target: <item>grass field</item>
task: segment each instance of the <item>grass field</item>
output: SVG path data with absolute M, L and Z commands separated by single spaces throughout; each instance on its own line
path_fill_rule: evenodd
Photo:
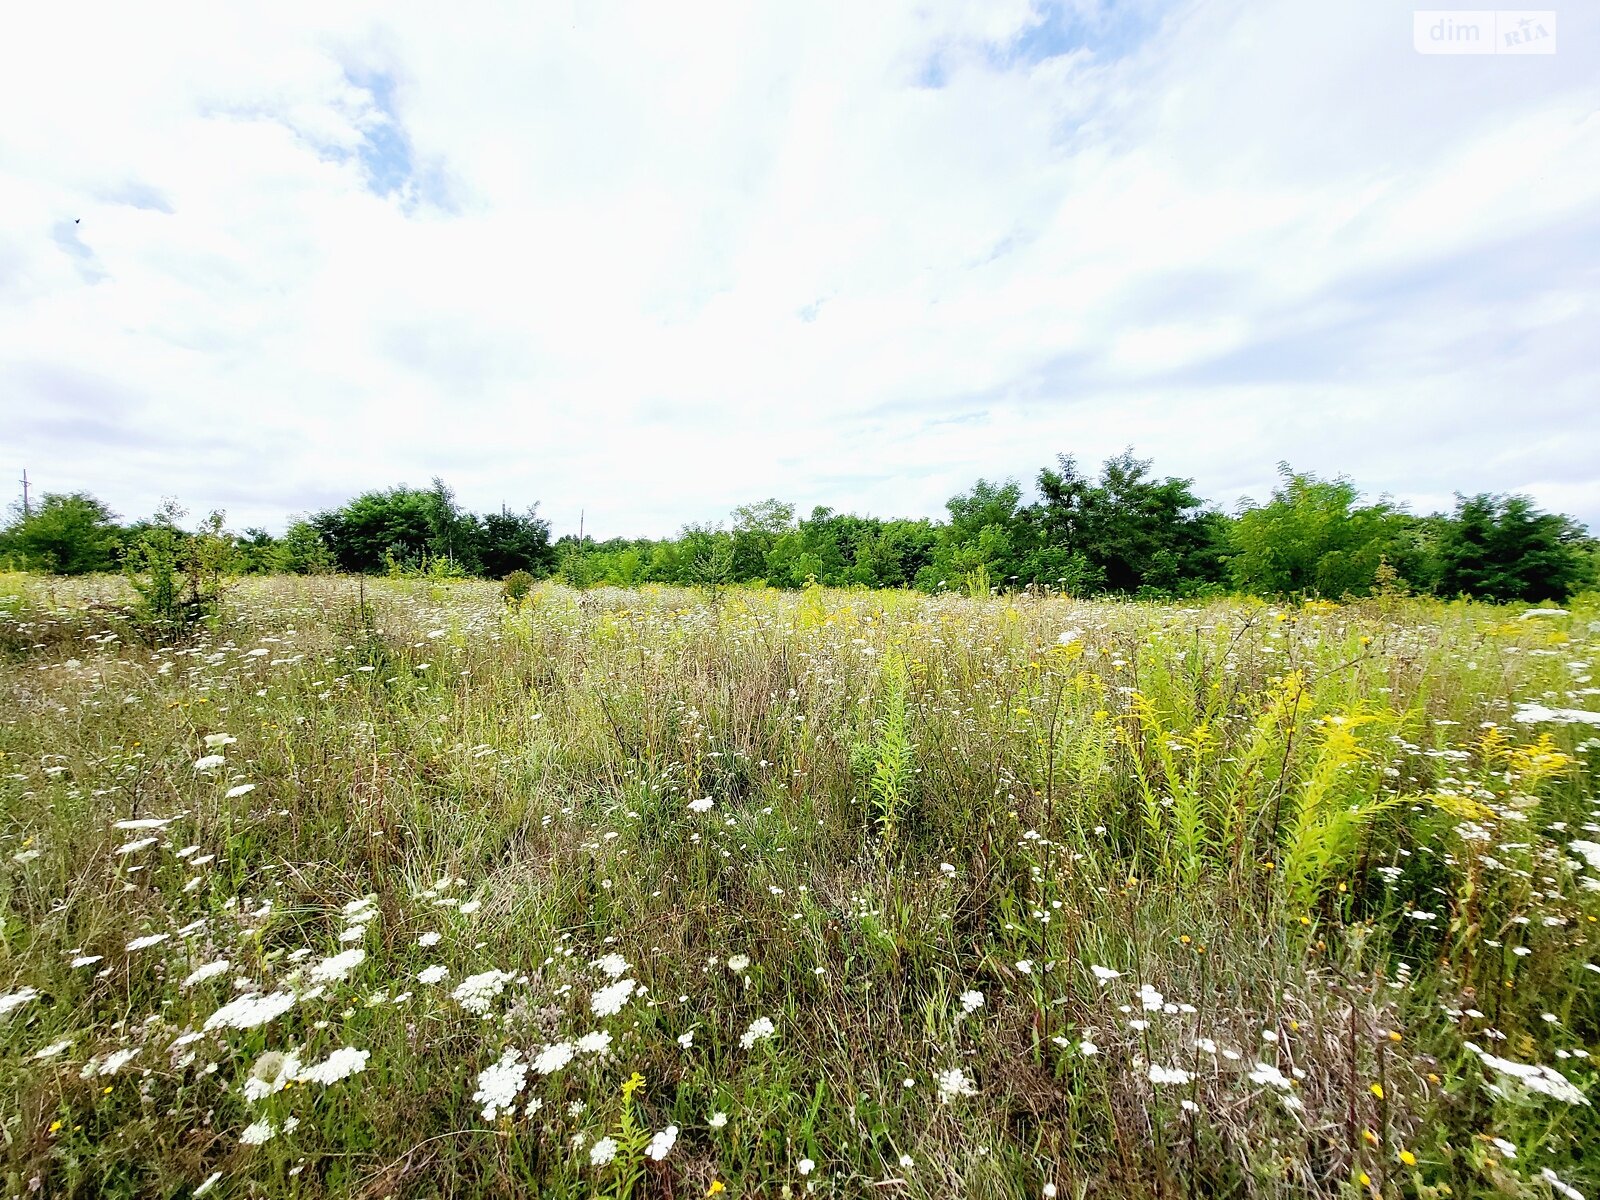
M 1600 1029 L 1600 817 L 1595 796 L 1600 616 L 1402 599 L 1276 607 L 1240 600 L 1195 607 L 863 592 L 573 591 L 549 584 L 508 608 L 493 585 L 284 578 L 235 586 L 217 627 L 174 649 L 145 646 L 121 614 L 122 583 L 0 577 L 0 1108 L 8 1195 L 321 1196 L 1575 1196 L 1600 1189 L 1600 1125 L 1593 1108 Z

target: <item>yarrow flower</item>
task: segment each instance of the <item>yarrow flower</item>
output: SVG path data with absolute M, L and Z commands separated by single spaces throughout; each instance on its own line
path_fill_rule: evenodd
M 621 955 L 614 953 L 609 953 L 594 961 L 593 965 L 614 980 L 626 974 L 629 968 L 629 964 Z
M 710 797 L 703 797 L 690 802 L 687 808 L 696 813 L 703 813 L 709 811 L 714 805 L 714 800 Z
M 976 1094 L 977 1089 L 972 1081 L 961 1068 L 951 1068 L 938 1074 L 936 1081 L 940 1102 L 948 1104 L 954 1098 Z
M 1183 1085 L 1191 1082 L 1194 1077 L 1191 1073 L 1183 1069 L 1152 1064 L 1149 1068 L 1149 1079 L 1152 1084 L 1161 1085 Z
M 758 1041 L 775 1036 L 775 1025 L 768 1017 L 754 1019 L 740 1038 L 740 1044 L 746 1050 L 751 1049 Z
M 424 984 L 433 984 L 441 982 L 448 977 L 449 971 L 444 965 L 435 964 L 427 967 L 418 973 L 417 979 Z
M 519 1051 L 514 1048 L 505 1051 L 499 1060 L 479 1073 L 477 1089 L 472 1100 L 482 1105 L 483 1118 L 492 1121 L 502 1112 L 512 1108 L 525 1083 L 528 1065 L 522 1061 Z
M 585 1053 L 602 1053 L 607 1050 L 612 1040 L 611 1034 L 603 1031 L 594 1031 L 579 1038 L 576 1043 L 576 1050 Z
M 201 757 L 193 765 L 193 769 L 199 773 L 209 772 L 225 765 L 226 760 L 223 755 L 215 754 Z
M 609 1164 L 615 1157 L 618 1147 L 617 1141 L 610 1137 L 601 1137 L 590 1149 L 589 1157 L 592 1165 L 599 1166 Z
M 422 933 L 417 940 L 417 944 L 422 947 L 430 947 L 437 944 L 442 938 L 441 933 L 434 931 Z
M 969 1014 L 984 1006 L 985 999 L 981 991 L 975 990 L 968 990 L 960 995 L 960 1001 L 964 1014 Z
M 135 951 L 151 947 L 169 939 L 171 935 L 166 933 L 160 933 L 142 936 L 131 941 L 126 946 L 127 951 Z
M 1091 965 L 1090 969 L 1097 981 L 1103 985 L 1108 985 L 1111 981 L 1121 977 L 1122 973 L 1113 969 L 1098 965 Z
M 736 974 L 741 973 L 748 969 L 751 961 L 748 955 L 742 954 L 736 954 L 728 958 L 726 964 L 729 970 Z

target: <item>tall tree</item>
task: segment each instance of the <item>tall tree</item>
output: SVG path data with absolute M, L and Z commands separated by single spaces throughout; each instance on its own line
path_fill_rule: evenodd
M 122 537 L 115 514 L 102 502 L 85 491 L 67 494 L 47 493 L 31 507 L 31 514 L 19 514 L 2 536 L 4 549 L 18 556 L 26 569 L 48 573 L 77 574 L 115 570 Z
M 1265 506 L 1246 503 L 1232 527 L 1228 569 L 1236 587 L 1263 595 L 1314 594 L 1332 598 L 1369 593 L 1381 564 L 1405 555 L 1408 518 L 1388 501 L 1359 505 L 1360 493 L 1346 477 L 1324 480 L 1310 473 L 1296 473 L 1286 464 L 1280 464 L 1280 483 Z
M 1526 495 L 1481 495 L 1457 497 L 1455 513 L 1439 529 L 1434 549 L 1438 560 L 1437 590 L 1444 595 L 1462 594 L 1500 601 L 1563 600 L 1586 579 L 1584 531 L 1572 518 L 1541 512 Z

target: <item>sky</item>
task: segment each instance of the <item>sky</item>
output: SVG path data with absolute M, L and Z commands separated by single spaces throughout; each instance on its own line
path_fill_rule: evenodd
M 1554 55 L 1419 55 L 1410 7 L 1382 0 L 903 0 L 697 3 L 163 3 L 18 6 L 0 48 L 0 465 L 45 491 L 90 490 L 131 519 L 168 497 L 270 530 L 368 489 L 443 477 L 471 510 L 538 505 L 559 532 L 658 537 L 764 497 L 884 516 L 932 515 L 978 477 L 1032 479 L 1061 452 L 1092 466 L 1127 446 L 1225 508 L 1270 493 L 1280 461 L 1434 512 L 1460 492 L 1518 492 L 1600 527 L 1600 5 L 1559 9 Z

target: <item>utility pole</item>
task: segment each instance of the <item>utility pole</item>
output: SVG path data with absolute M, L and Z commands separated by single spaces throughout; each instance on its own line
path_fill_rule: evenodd
M 20 481 L 22 486 L 23 496 L 24 520 L 31 519 L 31 505 L 29 495 L 30 485 L 25 467 Z

